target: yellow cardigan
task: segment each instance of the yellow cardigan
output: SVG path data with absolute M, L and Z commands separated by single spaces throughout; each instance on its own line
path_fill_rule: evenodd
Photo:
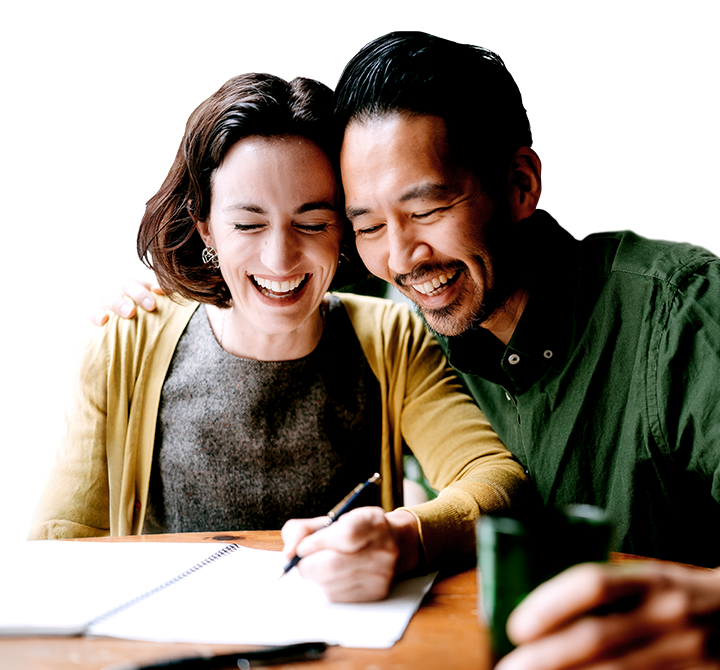
M 368 361 L 380 384 L 382 403 L 382 505 L 387 511 L 402 505 L 404 443 L 414 452 L 432 486 L 441 492 L 435 500 L 408 509 L 418 518 L 428 568 L 436 568 L 444 556 L 474 552 L 474 524 L 481 512 L 506 512 L 525 490 L 527 480 L 522 467 L 510 455 L 448 365 L 439 346 L 417 317 L 405 306 L 385 300 L 339 293 Z M 37 509 L 29 538 L 38 539 L 140 534 L 143 528 L 161 390 L 177 344 L 198 304 L 160 298 L 154 313 L 141 312 L 133 321 L 116 318 L 92 335 L 78 368 L 75 390 L 67 414 L 65 434 L 48 484 Z

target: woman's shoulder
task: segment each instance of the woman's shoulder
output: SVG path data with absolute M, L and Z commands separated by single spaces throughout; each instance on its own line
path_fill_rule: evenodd
M 361 336 L 389 338 L 412 333 L 415 339 L 433 338 L 425 327 L 423 322 L 406 303 L 394 301 L 390 299 L 347 293 L 335 293 L 331 295 L 339 299 L 347 311 L 357 334 Z
M 138 331 L 147 330 L 152 331 L 165 328 L 170 324 L 177 322 L 187 322 L 200 304 L 177 296 L 170 297 L 159 294 L 156 298 L 156 308 L 150 312 L 138 308 L 135 319 L 127 319 L 117 318 L 116 327 L 121 330 L 127 328 Z
M 145 343 L 155 341 L 163 336 L 172 340 L 181 335 L 192 315 L 198 307 L 198 303 L 179 298 L 172 298 L 158 294 L 156 298 L 156 308 L 150 312 L 138 308 L 135 317 L 128 319 L 113 315 L 104 326 L 94 328 L 92 340 L 96 342 L 114 342 L 123 346 L 139 346 Z
M 397 302 L 387 298 L 348 293 L 332 293 L 331 295 L 340 301 L 349 312 L 360 312 L 368 314 L 386 315 L 390 314 L 399 316 L 404 315 L 414 316 L 406 304 Z

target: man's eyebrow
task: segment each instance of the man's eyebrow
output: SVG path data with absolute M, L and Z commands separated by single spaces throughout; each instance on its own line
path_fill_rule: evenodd
M 416 199 L 431 197 L 436 197 L 446 195 L 453 190 L 447 184 L 432 182 L 418 185 L 411 188 L 400 196 L 397 202 L 405 202 Z
M 346 206 L 346 217 L 350 220 L 361 216 L 370 212 L 369 208 Z
M 446 196 L 454 190 L 447 184 L 431 182 L 414 186 L 402 194 L 396 201 L 400 203 L 407 202 L 416 199 L 429 198 L 442 196 Z M 371 209 L 366 207 L 358 207 L 346 206 L 346 212 L 347 218 L 351 220 L 371 212 Z

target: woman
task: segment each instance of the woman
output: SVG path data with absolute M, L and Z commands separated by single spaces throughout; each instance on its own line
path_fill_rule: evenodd
M 435 341 L 403 305 L 349 294 L 326 294 L 333 281 L 347 282 L 352 246 L 343 244 L 342 200 L 334 162 L 337 151 L 330 132 L 331 91 L 315 81 L 297 78 L 290 83 L 269 75 L 249 74 L 232 79 L 191 114 L 177 157 L 160 191 L 149 201 L 138 235 L 138 250 L 174 301 L 160 297 L 157 310 L 131 321 L 115 320 L 96 334 L 84 352 L 63 446 L 33 523 L 31 539 L 210 530 L 279 528 L 288 518 L 321 516 L 358 483 L 377 471 L 383 476 L 378 505 L 348 514 L 333 532 L 368 541 L 347 550 L 362 563 L 384 563 L 379 588 L 344 592 L 343 599 L 383 597 L 393 575 L 418 566 L 434 569 L 444 557 L 474 551 L 474 521 L 481 512 L 506 510 L 526 478 L 450 371 Z M 437 499 L 410 509 L 402 508 L 402 454 L 405 443 L 415 453 L 432 485 L 441 490 Z M 289 553 L 299 540 L 296 527 Z

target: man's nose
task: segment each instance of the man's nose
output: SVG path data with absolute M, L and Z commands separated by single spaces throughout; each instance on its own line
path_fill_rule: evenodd
M 410 272 L 421 263 L 428 261 L 432 255 L 432 249 L 428 243 L 422 239 L 420 232 L 412 223 L 408 224 L 388 222 L 388 266 L 394 274 L 406 274 Z

